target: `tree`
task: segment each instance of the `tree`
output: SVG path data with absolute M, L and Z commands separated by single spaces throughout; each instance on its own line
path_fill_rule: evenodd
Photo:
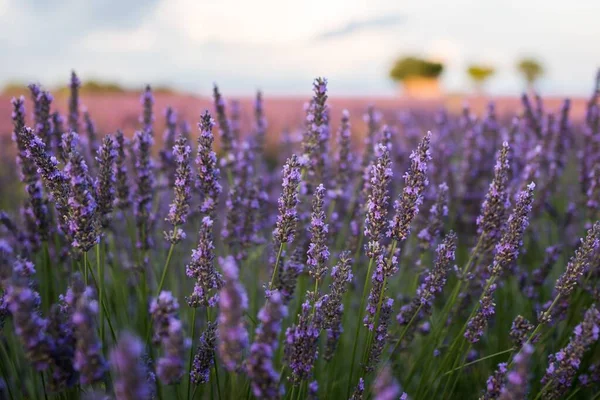
M 440 96 L 439 77 L 443 71 L 443 64 L 438 62 L 432 61 L 417 57 L 411 56 L 398 59 L 394 64 L 390 72 L 391 79 L 395 81 L 401 82 L 404 89 L 404 93 L 410 97 L 425 98 L 436 98 Z
M 530 90 L 533 91 L 534 85 L 537 80 L 542 76 L 544 72 L 544 68 L 540 62 L 533 58 L 523 58 L 518 62 L 517 67 L 518 71 L 522 74 L 527 83 Z
M 482 89 L 485 82 L 495 73 L 495 69 L 491 66 L 482 64 L 472 64 L 468 67 L 467 72 L 469 76 L 474 83 L 476 87 L 478 92 L 482 92 Z

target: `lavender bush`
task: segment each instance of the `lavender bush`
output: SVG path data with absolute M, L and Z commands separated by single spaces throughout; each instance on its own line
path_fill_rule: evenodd
M 1 189 L 19 187 L 18 200 L 0 209 L 0 399 L 363 399 L 592 399 L 600 393 L 600 314 L 596 306 L 600 298 L 600 99 L 597 82 L 584 119 L 571 118 L 569 100 L 558 110 L 545 109 L 542 97 L 522 97 L 522 107 L 501 116 L 492 103 L 480 117 L 466 107 L 460 114 L 422 109 L 395 114 L 381 113 L 374 105 L 365 110 L 365 132 L 351 124 L 351 112 L 343 109 L 341 121 L 333 120 L 326 78 L 317 78 L 304 111 L 297 109 L 299 143 L 287 136 L 270 130 L 261 92 L 250 110 L 214 87 L 213 110 L 198 110 L 198 121 L 185 121 L 173 106 L 165 110 L 166 130 L 160 138 L 152 88 L 142 91 L 137 131 L 101 132 L 94 123 L 94 110 L 83 107 L 79 94 L 81 80 L 72 72 L 68 113 L 56 110 L 52 95 L 36 84 L 30 86 L 32 110 L 22 98 L 12 100 L 13 158 L 0 161 L 2 168 L 17 170 L 16 182 L 2 181 Z

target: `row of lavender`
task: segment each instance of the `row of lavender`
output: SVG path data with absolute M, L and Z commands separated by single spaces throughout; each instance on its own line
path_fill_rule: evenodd
M 78 78 L 73 73 L 68 116 L 52 111 L 52 96 L 35 84 L 30 86 L 34 107 L 29 125 L 23 99 L 13 99 L 13 118 L 18 170 L 24 191 L 21 203 L 1 213 L 0 266 L 0 398 L 253 398 L 278 399 L 315 398 L 389 399 L 470 398 L 588 398 L 600 388 L 598 364 L 600 314 L 593 304 L 600 296 L 600 181 L 600 73 L 583 122 L 569 119 L 569 101 L 555 114 L 544 109 L 542 98 L 523 96 L 523 111 L 512 118 L 497 115 L 492 104 L 480 119 L 465 108 L 461 116 L 429 111 L 404 112 L 397 121 L 368 108 L 363 146 L 354 143 L 347 111 L 333 134 L 325 79 L 315 79 L 313 97 L 306 107 L 300 143 L 285 137 L 274 169 L 263 145 L 268 131 L 260 94 L 256 97 L 253 127 L 242 127 L 238 103 L 228 106 L 215 86 L 213 118 L 208 110 L 201 114 L 197 136 L 170 108 L 165 111 L 166 127 L 160 150 L 155 147 L 153 98 L 149 86 L 143 94 L 140 128 L 131 138 L 119 131 L 101 138 L 88 112 L 80 113 Z M 220 146 L 217 158 L 213 133 L 216 124 Z

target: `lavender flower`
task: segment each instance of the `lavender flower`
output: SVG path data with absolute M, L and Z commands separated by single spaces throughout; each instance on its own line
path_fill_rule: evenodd
M 421 249 L 426 250 L 435 245 L 435 243 L 443 227 L 443 221 L 448 215 L 448 185 L 444 182 L 438 186 L 437 197 L 435 202 L 431 207 L 429 216 L 427 226 L 420 231 L 418 235 L 419 243 Z
M 374 400 L 394 400 L 398 399 L 403 400 L 407 399 L 406 393 L 401 393 L 401 387 L 393 376 L 391 368 L 389 365 L 385 365 L 378 374 L 373 386 Z
M 213 86 L 213 95 L 215 111 L 217 116 L 218 123 L 219 135 L 221 142 L 221 147 L 224 154 L 220 164 L 221 167 L 226 168 L 234 164 L 235 158 L 235 149 L 236 145 L 229 121 L 226 114 L 226 103 L 221 94 L 216 84 Z
M 212 291 L 218 292 L 223 287 L 223 280 L 220 274 L 216 270 L 214 266 L 214 247 L 212 235 L 213 221 L 208 215 L 202 218 L 197 249 L 192 250 L 191 262 L 186 267 L 186 276 L 196 279 L 194 290 L 192 294 L 188 299 L 188 304 L 192 307 L 205 306 L 215 307 L 219 299 L 218 293 L 211 294 Z
M 162 340 L 163 356 L 158 359 L 156 368 L 157 374 L 161 382 L 166 385 L 170 385 L 179 383 L 184 373 L 186 349 L 189 347 L 189 341 L 184 336 L 181 321 L 172 315 L 168 320 L 167 334 Z
M 218 320 L 219 342 L 219 354 L 223 362 L 226 369 L 230 371 L 237 371 L 241 364 L 241 358 L 244 351 L 248 345 L 248 335 L 244 321 L 244 315 L 248 308 L 248 300 L 246 292 L 239 280 L 239 272 L 235 261 L 232 255 L 220 260 L 220 262 L 225 278 L 225 283 L 220 293 L 219 300 L 219 306 L 220 312 Z
M 285 356 L 292 373 L 290 378 L 294 385 L 298 385 L 301 382 L 308 379 L 312 376 L 312 370 L 318 354 L 318 340 L 320 332 L 322 318 L 321 311 L 321 302 L 317 302 L 312 306 L 314 294 L 309 292 L 305 301 L 302 305 L 301 313 L 298 316 L 298 322 L 286 330 Z
M 75 354 L 76 340 L 74 333 L 74 327 L 72 321 L 72 311 L 70 306 L 64 301 L 64 297 L 61 296 L 61 302 L 57 304 L 53 304 L 50 310 L 50 316 L 47 331 L 53 343 L 51 368 L 52 372 L 50 382 L 49 382 L 51 390 L 56 391 L 60 391 L 73 386 L 79 378 L 74 368 L 73 362 Z
M 25 278 L 16 276 L 6 289 L 4 301 L 8 310 L 11 314 L 16 336 L 18 337 L 24 348 L 27 357 L 31 362 L 37 371 L 42 371 L 48 368 L 51 362 L 51 353 L 53 348 L 53 344 L 51 338 L 47 334 L 48 321 L 39 315 L 39 310 L 40 300 L 39 293 L 29 286 L 29 280 Z
M 298 189 L 301 178 L 298 159 L 294 154 L 286 163 L 283 168 L 282 193 L 278 201 L 279 214 L 278 214 L 276 227 L 273 233 L 275 248 L 284 243 L 290 243 L 294 241 L 298 216 L 296 208 L 298 203 Z
M 497 399 L 500 395 L 502 391 L 506 377 L 507 371 L 507 363 L 499 363 L 496 370 L 494 372 L 487 380 L 486 385 L 486 390 L 480 400 L 490 400 Z
M 340 254 L 338 264 L 332 268 L 331 274 L 332 282 L 330 286 L 330 292 L 321 299 L 322 305 L 321 307 L 323 319 L 323 329 L 327 329 L 327 343 L 325 357 L 325 361 L 330 361 L 333 357 L 340 337 L 343 331 L 342 324 L 342 319 L 344 308 L 342 301 L 344 295 L 348 288 L 348 284 L 352 282 L 353 276 L 351 270 L 351 265 L 350 252 L 345 251 Z
M 79 90 L 81 83 L 74 70 L 71 74 L 70 86 L 69 109 L 68 119 L 68 123 L 70 131 L 76 132 L 80 132 L 79 125 Z
M 198 141 L 198 154 L 196 158 L 196 165 L 198 174 L 196 184 L 197 189 L 201 192 L 202 200 L 200 211 L 203 213 L 210 214 L 214 212 L 218 199 L 222 189 L 219 183 L 219 177 L 220 173 L 217 164 L 216 155 L 212 148 L 213 144 L 213 137 L 212 130 L 214 126 L 214 121 L 207 110 L 201 117 L 199 127 L 201 132 Z
M 380 145 L 378 149 L 380 153 L 376 163 L 372 167 L 370 173 L 370 191 L 367 203 L 367 212 L 365 220 L 365 229 L 364 234 L 369 240 L 367 248 L 367 256 L 374 259 L 381 251 L 381 242 L 386 223 L 389 200 L 388 187 L 391 181 L 393 174 L 388 148 Z
M 514 367 L 507 375 L 507 384 L 501 389 L 501 393 L 499 397 L 500 400 L 517 400 L 526 398 L 527 392 L 527 387 L 529 368 L 529 361 L 534 350 L 532 346 L 528 344 L 525 344 L 514 358 Z
M 187 144 L 186 138 L 180 135 L 173 149 L 173 154 L 177 167 L 175 174 L 174 191 L 174 200 L 170 207 L 168 215 L 166 219 L 174 228 L 168 233 L 165 232 L 165 236 L 169 242 L 174 244 L 186 237 L 185 232 L 178 227 L 186 222 L 189 211 L 191 195 L 190 189 L 191 183 L 191 175 L 190 160 L 191 148 Z
M 326 103 L 327 99 L 327 80 L 324 78 L 316 78 L 313 84 L 314 95 L 312 100 L 309 105 L 306 119 L 307 127 L 302 143 L 303 153 L 302 158 L 303 162 L 306 166 L 307 184 L 307 193 L 311 195 L 315 184 L 324 180 L 325 158 L 327 154 L 327 144 L 329 137 L 329 111 Z
M 268 298 L 265 304 L 258 314 L 259 324 L 255 332 L 255 340 L 250 349 L 250 353 L 246 367 L 247 373 L 251 381 L 252 390 L 255 397 L 263 399 L 277 399 L 281 398 L 281 394 L 279 384 L 279 372 L 274 368 L 273 361 L 278 344 L 278 336 L 281 329 L 281 324 L 283 319 L 287 314 L 287 309 L 283 304 L 283 299 L 279 292 L 274 291 Z
M 323 201 L 325 194 L 325 187 L 321 184 L 316 189 L 313 198 L 311 221 L 311 240 L 307 254 L 307 266 L 309 274 L 318 282 L 320 281 L 327 268 L 327 264 L 330 254 L 327 244 L 328 230 L 328 226 L 325 221 L 326 217 L 323 207 Z
M 97 336 L 96 320 L 99 306 L 96 300 L 94 291 L 88 286 L 77 301 L 72 318 L 72 322 L 74 326 L 74 333 L 76 340 L 76 348 L 74 360 L 74 368 L 80 373 L 80 385 L 87 385 L 95 383 L 102 380 L 107 370 L 107 365 L 102 353 L 102 344 Z
M 154 136 L 153 128 L 154 118 L 153 111 L 154 99 L 150 85 L 146 85 L 145 89 L 140 98 L 140 102 L 143 107 L 143 113 L 140 118 L 140 122 L 142 125 L 142 132 L 147 133 L 150 137 Z
M 195 355 L 190 373 L 191 377 L 191 382 L 197 385 L 209 382 L 211 368 L 214 363 L 214 355 L 217 338 L 217 324 L 209 322 L 206 329 L 202 334 L 199 340 L 199 344 Z
M 53 98 L 51 94 L 46 91 L 42 91 L 38 84 L 31 84 L 29 87 L 31 93 L 31 97 L 34 104 L 34 117 L 36 134 L 45 142 L 47 151 L 51 151 L 51 128 L 50 109 Z
M 71 188 L 68 204 L 68 224 L 72 240 L 71 244 L 75 250 L 82 252 L 86 252 L 92 248 L 100 240 L 99 231 L 99 219 L 97 203 L 94 197 L 94 188 L 89 175 L 87 165 L 83 157 L 76 149 L 72 149 L 69 156 L 69 161 L 64 169 L 64 173 L 68 176 Z
M 388 336 L 388 325 L 391 317 L 393 302 L 393 300 L 389 298 L 383 298 L 379 316 L 379 322 L 374 334 L 374 339 L 369 350 L 368 357 L 365 367 L 365 372 L 371 372 L 376 369 L 381 357 L 381 355 L 386 344 Z
M 356 387 L 353 392 L 352 397 L 351 395 L 350 400 L 362 400 L 365 388 L 365 386 L 364 379 L 361 377 Z
M 116 378 L 114 384 L 115 396 L 117 400 L 146 400 L 151 398 L 151 390 L 146 379 L 147 372 L 145 366 L 142 361 L 143 349 L 143 343 L 135 336 L 127 332 L 121 334 L 115 348 L 111 351 L 110 360 Z
M 487 282 L 482 296 L 480 300 L 480 305 L 475 316 L 468 320 L 467 329 L 464 335 L 471 343 L 475 343 L 479 341 L 484 332 L 488 320 L 495 314 L 495 310 L 493 300 L 493 295 L 497 287 L 494 281 L 510 266 L 516 261 L 524 232 L 529 223 L 528 214 L 530 213 L 533 200 L 533 190 L 535 186 L 532 182 L 526 190 L 520 193 L 514 209 L 508 220 L 507 228 L 496 248 L 496 253 L 492 265 L 488 268 L 491 275 Z
M 293 298 L 298 278 L 304 269 L 303 259 L 304 255 L 303 248 L 298 245 L 289 259 L 284 259 L 282 256 L 279 261 L 280 265 L 276 267 L 278 271 L 278 281 L 277 288 L 283 299 L 283 304 L 288 304 Z
M 143 250 L 149 250 L 152 246 L 151 229 L 153 217 L 151 209 L 154 195 L 154 165 L 151 156 L 151 149 L 153 141 L 152 136 L 147 129 L 144 131 L 138 131 L 135 133 L 134 146 L 136 177 L 136 184 L 134 202 L 134 211 L 138 235 L 137 247 Z
M 158 297 L 155 298 L 151 301 L 149 311 L 152 317 L 153 333 L 153 340 L 154 344 L 160 344 L 169 334 L 169 328 L 170 320 L 176 316 L 179 308 L 179 305 L 177 300 L 170 291 L 161 291 Z
M 257 91 L 256 98 L 254 104 L 255 127 L 254 130 L 255 134 L 254 141 L 256 148 L 258 154 L 261 154 L 264 149 L 264 145 L 267 127 L 267 123 L 266 118 L 264 114 L 263 97 L 261 91 Z
M 62 146 L 62 135 L 67 131 L 64 127 L 64 117 L 58 112 L 54 112 L 51 116 L 51 133 L 50 133 L 52 140 L 52 149 L 55 155 L 59 157 L 61 161 L 66 162 L 66 160 L 64 157 L 64 152 Z
M 116 193 L 116 202 L 115 206 L 120 210 L 128 209 L 131 206 L 130 187 L 127 171 L 127 159 L 126 150 L 129 146 L 129 141 L 123 136 L 123 132 L 117 129 L 116 136 L 116 145 L 117 155 L 115 163 Z
M 480 243 L 481 249 L 486 252 L 493 248 L 500 237 L 504 222 L 504 216 L 509 204 L 509 200 L 507 188 L 508 180 L 508 175 L 510 166 L 508 160 L 510 148 L 507 142 L 504 142 L 501 150 L 497 158 L 496 165 L 494 169 L 494 177 L 491 183 L 484 202 L 483 202 L 480 215 L 477 219 L 478 232 L 480 236 Z
M 509 335 L 515 347 L 521 347 L 528 337 L 530 332 L 534 329 L 534 326 L 526 319 L 523 316 L 519 315 L 513 321 L 509 334 Z
M 83 114 L 84 118 L 86 134 L 87 135 L 86 140 L 89 147 L 89 150 L 92 156 L 97 153 L 98 147 L 99 149 L 97 134 L 95 125 L 88 111 L 84 110 Z
M 412 152 L 410 158 L 411 162 L 409 170 L 405 173 L 404 178 L 405 186 L 401 196 L 395 203 L 395 216 L 390 225 L 390 229 L 387 234 L 400 242 L 405 241 L 410 233 L 410 226 L 413 220 L 418 213 L 423 200 L 423 191 L 428 184 L 427 173 L 427 163 L 431 158 L 429 149 L 431 138 L 431 132 L 428 133 L 419 144 L 416 151 Z
M 555 290 L 562 298 L 567 298 L 574 289 L 578 281 L 589 269 L 592 254 L 597 251 L 600 241 L 600 222 L 596 222 L 591 229 L 588 230 L 585 239 L 583 239 L 580 247 L 575 251 L 575 255 L 569 260 L 565 272 L 557 279 L 555 286 Z
M 600 333 L 600 312 L 593 306 L 586 311 L 583 322 L 576 326 L 567 346 L 556 353 L 549 356 L 549 365 L 544 376 L 541 381 L 544 386 L 542 390 L 544 399 L 558 399 L 563 397 L 571 386 L 579 368 L 583 357 L 585 353 L 594 343 L 598 341 Z
M 166 129 L 163 136 L 163 148 L 160 152 L 161 168 L 162 173 L 167 176 L 169 185 L 173 186 L 175 179 L 174 173 L 177 166 L 175 159 L 176 156 L 173 153 L 173 148 L 177 139 L 176 133 L 177 131 L 177 113 L 170 106 L 165 111 Z M 187 144 L 188 139 L 187 137 L 182 135 L 185 139 Z
M 113 205 L 115 198 L 115 179 L 114 170 L 115 160 L 117 156 L 117 151 L 112 137 L 108 135 L 104 137 L 102 144 L 98 150 L 96 160 L 99 166 L 98 173 L 95 184 L 96 192 L 96 196 L 98 204 L 98 213 L 101 220 L 101 224 L 103 228 L 108 227 L 111 218 L 110 215 L 113 209 Z
M 349 121 L 350 115 L 347 110 L 343 110 L 340 128 L 337 137 L 337 151 L 335 161 L 337 168 L 335 175 L 336 191 L 336 197 L 345 198 L 348 194 L 348 188 L 352 178 L 354 157 L 351 150 L 351 126 Z
M 417 292 L 411 303 L 401 307 L 400 312 L 397 316 L 397 320 L 400 325 L 407 326 L 405 336 L 408 342 L 416 325 L 426 316 L 431 315 L 432 308 L 434 299 L 437 295 L 441 294 L 446 282 L 448 274 L 452 267 L 452 262 L 454 261 L 457 244 L 457 238 L 455 233 L 451 231 L 444 239 L 443 243 L 437 246 L 436 257 L 433 269 L 428 272 L 424 279 L 422 284 L 418 287 Z M 407 330 L 410 324 L 411 329 Z
M 317 381 L 315 380 L 308 385 L 308 400 L 318 400 L 318 390 L 319 386 Z

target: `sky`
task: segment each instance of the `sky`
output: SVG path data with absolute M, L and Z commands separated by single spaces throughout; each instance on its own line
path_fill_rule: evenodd
M 447 65 L 441 80 L 447 92 L 465 92 L 472 88 L 465 72 L 468 64 L 476 62 L 495 65 L 497 73 L 487 84 L 489 94 L 514 95 L 523 90 L 525 84 L 515 70 L 516 60 L 524 56 L 533 56 L 543 62 L 546 72 L 538 87 L 544 95 L 590 95 L 596 70 L 600 67 L 600 0 L 426 0 L 416 1 L 394 0 L 14 0 L 0 0 L 0 86 L 9 81 L 38 82 L 50 86 L 67 82 L 71 68 L 75 69 L 82 79 L 98 79 L 114 81 L 130 86 L 139 86 L 145 83 L 170 85 L 192 93 L 207 94 L 215 81 L 226 94 L 249 95 L 259 88 L 269 95 L 309 95 L 313 77 L 327 76 L 332 95 L 395 95 L 399 89 L 387 76 L 395 57 L 411 54 L 442 60 Z

